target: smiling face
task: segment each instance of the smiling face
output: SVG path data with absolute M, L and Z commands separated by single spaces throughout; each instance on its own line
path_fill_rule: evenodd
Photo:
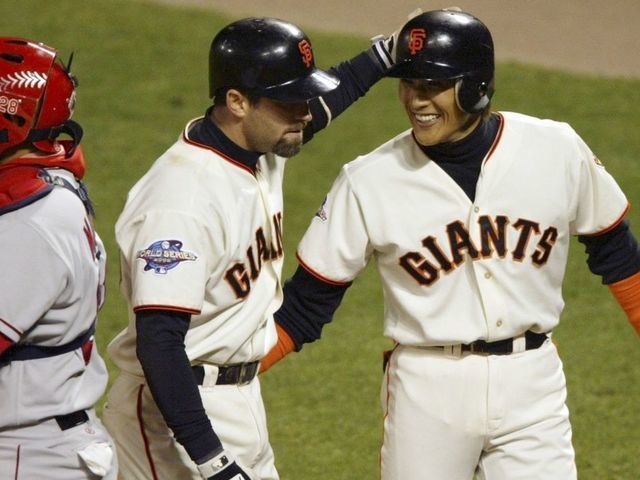
M 246 141 L 246 148 L 252 151 L 265 153 L 269 151 L 283 157 L 291 157 L 300 151 L 303 140 L 303 129 L 311 120 L 311 116 L 307 102 L 289 103 L 280 102 L 263 97 L 249 107 L 243 122 L 243 134 Z
M 399 83 L 399 96 L 411 123 L 415 137 L 422 146 L 430 146 L 459 140 L 470 134 L 480 121 L 481 116 L 467 113 L 461 110 L 456 103 L 455 92 L 455 80 L 432 81 L 413 79 L 401 79 Z

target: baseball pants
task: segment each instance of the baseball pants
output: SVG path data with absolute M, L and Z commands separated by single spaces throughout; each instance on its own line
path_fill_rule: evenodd
M 109 392 L 103 412 L 103 420 L 116 444 L 119 460 L 119 480 L 184 480 L 188 479 L 202 480 L 198 470 L 182 446 L 176 442 L 157 407 L 143 378 L 124 373 L 120 373 Z M 237 462 L 253 480 L 279 480 L 274 463 L 274 457 L 268 438 L 265 412 L 261 396 L 259 381 L 257 377 L 248 385 L 217 385 L 199 388 L 205 410 L 225 449 L 231 453 Z
M 54 419 L 44 421 L 39 424 L 12 429 L 5 429 L 0 432 L 0 478 L 19 480 L 45 479 L 50 480 L 116 480 L 118 465 L 113 443 L 106 430 L 93 411 L 87 411 L 89 421 L 63 430 Z
M 384 415 L 384 438 L 381 453 L 381 480 L 422 480 L 426 479 L 471 480 L 475 473 L 480 480 L 573 480 L 577 478 L 566 397 L 566 387 L 562 364 L 553 343 L 549 339 L 538 349 L 507 355 L 486 355 L 444 352 L 442 348 L 423 348 L 399 346 L 391 354 L 381 392 Z

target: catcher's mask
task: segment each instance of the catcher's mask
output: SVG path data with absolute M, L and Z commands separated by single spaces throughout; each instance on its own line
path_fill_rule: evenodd
M 468 113 L 479 113 L 487 107 L 494 92 L 494 50 L 492 37 L 487 27 L 476 17 L 464 12 L 444 10 L 437 10 L 423 13 L 413 18 L 404 25 L 399 35 L 397 49 L 397 62 L 387 73 L 388 77 L 431 80 L 455 80 L 456 101 L 460 109 Z
M 297 102 L 306 101 L 329 92 L 338 86 L 339 80 L 331 74 L 316 68 L 313 52 L 309 38 L 296 25 L 274 18 L 247 18 L 232 23 L 221 30 L 212 41 L 209 56 L 209 80 L 211 97 L 228 88 L 235 88 L 261 97 L 265 97 L 284 102 Z
M 0 154 L 9 149 L 26 142 L 47 153 L 56 153 L 55 140 L 61 133 L 66 133 L 73 139 L 74 147 L 80 142 L 82 131 L 80 125 L 70 119 L 75 105 L 75 90 L 77 83 L 69 71 L 71 58 L 67 67 L 63 65 L 56 55 L 56 50 L 43 44 L 22 38 L 8 37 L 0 37 Z M 73 154 L 73 148 L 66 152 L 69 156 Z

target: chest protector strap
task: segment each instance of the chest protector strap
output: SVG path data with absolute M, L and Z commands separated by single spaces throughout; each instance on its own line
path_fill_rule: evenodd
M 95 320 L 90 328 L 84 333 L 77 337 L 73 340 L 65 344 L 57 346 L 43 346 L 32 344 L 15 344 L 5 351 L 0 358 L 0 367 L 14 361 L 21 361 L 46 358 L 71 352 L 82 347 L 86 343 L 91 340 L 95 332 Z

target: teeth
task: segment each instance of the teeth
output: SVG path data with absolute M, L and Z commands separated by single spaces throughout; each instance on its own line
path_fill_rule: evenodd
M 421 122 L 427 122 L 436 120 L 438 117 L 438 115 L 432 114 L 422 115 L 424 114 L 415 114 L 416 119 Z

